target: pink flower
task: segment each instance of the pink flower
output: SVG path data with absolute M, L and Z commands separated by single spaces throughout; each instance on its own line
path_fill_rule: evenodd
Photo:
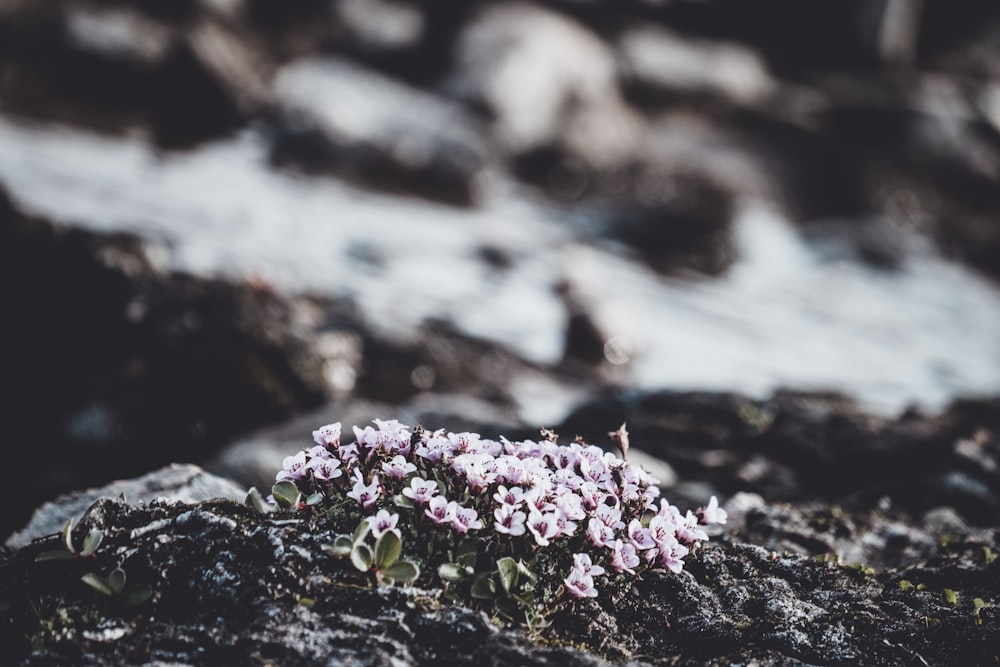
M 719 507 L 716 496 L 712 495 L 710 499 L 708 506 L 704 508 L 699 509 L 697 513 L 700 523 L 707 525 L 718 524 L 726 524 L 728 515 L 726 510 Z
M 656 546 L 649 529 L 642 527 L 641 522 L 637 519 L 632 519 L 628 527 L 628 533 L 631 543 L 639 550 L 643 550 L 652 548 Z
M 350 498 L 354 499 L 364 508 L 370 507 L 376 503 L 379 497 L 379 485 L 377 476 L 373 476 L 371 485 L 365 485 L 363 479 L 358 479 L 353 486 L 352 491 L 346 494 Z
M 342 463 L 337 459 L 314 458 L 307 463 L 307 468 L 311 471 L 314 478 L 321 481 L 328 481 L 342 476 L 343 472 L 340 468 Z
M 566 590 L 573 596 L 579 598 L 586 598 L 597 597 L 598 592 L 594 586 L 594 582 L 592 577 L 581 573 L 578 569 L 575 568 L 570 571 L 570 575 L 563 580 Z
M 436 482 L 432 480 L 426 480 L 419 477 L 415 477 L 410 480 L 410 486 L 402 489 L 402 495 L 412 500 L 419 505 L 425 504 L 438 494 L 439 490 Z
M 305 474 L 307 462 L 306 454 L 303 450 L 292 456 L 285 457 L 283 461 L 283 470 L 278 472 L 276 476 L 276 481 L 289 480 L 298 480 Z
M 425 514 L 437 525 L 449 525 L 455 520 L 455 512 L 457 505 L 454 501 L 450 502 L 441 496 L 435 496 L 428 501 L 428 506 L 425 510 Z
M 546 513 L 530 512 L 527 522 L 527 525 L 534 537 L 536 544 L 543 547 L 548 545 L 551 539 L 555 538 L 559 533 L 558 518 L 556 514 L 551 512 Z
M 471 530 L 477 530 L 483 528 L 483 523 L 479 520 L 477 512 L 473 509 L 460 506 L 456 504 L 454 510 L 454 517 L 452 522 L 452 526 L 455 531 L 460 534 L 464 534 Z
M 614 530 L 620 530 L 625 527 L 625 523 L 621 520 L 622 514 L 620 509 L 603 504 L 595 510 L 595 516 L 607 526 Z
M 407 474 L 416 471 L 416 465 L 407 461 L 403 455 L 395 455 L 391 461 L 382 463 L 382 469 L 390 478 L 397 479 L 401 479 L 405 478 Z
M 583 575 L 594 576 L 605 574 L 605 569 L 598 565 L 593 564 L 590 555 L 583 553 L 574 554 L 574 569 L 580 571 Z
M 359 457 L 357 443 L 349 443 L 351 444 L 341 446 L 337 451 L 337 454 L 341 461 L 346 464 L 357 461 Z
M 324 459 L 332 457 L 330 451 L 325 447 L 321 445 L 316 445 L 304 451 L 308 459 L 318 458 L 322 458 Z
M 661 549 L 660 558 L 661 565 L 675 573 L 680 573 L 683 568 L 683 557 L 689 553 L 689 549 L 675 541 Z
M 497 491 L 492 498 L 502 505 L 508 505 L 514 507 L 520 507 L 524 502 L 524 492 L 522 488 L 515 486 L 508 489 L 505 485 L 500 485 Z
M 442 459 L 446 459 L 452 455 L 451 443 L 444 437 L 440 431 L 425 437 L 423 441 L 417 448 L 415 454 L 432 462 L 436 462 Z
M 609 545 L 615 538 L 615 534 L 614 530 L 606 525 L 598 518 L 593 517 L 589 519 L 586 532 L 589 540 L 593 545 L 599 547 Z
M 518 511 L 513 505 L 503 505 L 499 508 L 494 510 L 494 518 L 495 516 L 494 528 L 498 533 L 507 534 L 514 536 L 524 535 L 526 531 L 525 523 L 527 518 L 523 511 Z
M 624 543 L 619 539 L 615 539 L 611 546 L 612 551 L 610 565 L 618 571 L 624 571 L 634 575 L 635 572 L 633 568 L 639 565 L 641 561 L 634 546 L 630 543 Z
M 676 532 L 678 540 L 686 544 L 692 544 L 698 541 L 708 541 L 708 535 L 699 525 L 697 517 L 689 510 L 683 519 L 677 525 Z
M 337 422 L 320 427 L 318 430 L 312 432 L 313 440 L 319 445 L 326 447 L 331 447 L 335 448 L 339 446 L 341 434 L 341 423 Z
M 392 532 L 396 533 L 397 537 L 402 537 L 397 526 L 399 519 L 399 515 L 391 513 L 384 509 L 380 509 L 374 516 L 368 517 L 367 521 L 376 540 L 387 532 Z

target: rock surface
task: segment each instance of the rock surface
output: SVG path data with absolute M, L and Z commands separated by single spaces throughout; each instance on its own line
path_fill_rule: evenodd
M 77 521 L 98 499 L 123 497 L 133 504 L 147 504 L 156 499 L 187 503 L 193 503 L 220 498 L 242 501 L 246 495 L 247 489 L 229 480 L 206 472 L 192 464 L 174 464 L 135 479 L 117 481 L 100 488 L 77 491 L 59 497 L 44 504 L 36 510 L 28 524 L 6 540 L 5 545 L 18 550 L 36 539 L 59 533 L 68 518 Z
M 931 521 L 832 511 L 826 507 L 746 504 L 731 534 L 718 538 L 690 558 L 683 574 L 645 575 L 627 592 L 569 604 L 549 615 L 550 627 L 534 635 L 515 627 L 500 629 L 474 609 L 445 601 L 436 590 L 359 587 L 342 562 L 319 549 L 334 538 L 319 516 L 307 512 L 269 517 L 227 500 L 190 505 L 158 500 L 139 508 L 106 498 L 92 506 L 72 535 L 78 543 L 90 529 L 102 530 L 105 539 L 93 558 L 35 562 L 36 553 L 59 545 L 58 537 L 26 547 L 0 563 L 1 654 L 3 664 L 37 665 L 53 663 L 143 665 L 150 661 L 189 664 L 266 660 L 289 665 L 311 665 L 345 661 L 365 665 L 404 664 L 620 664 L 699 665 L 751 662 L 762 665 L 917 664 L 987 664 L 998 659 L 1000 568 L 994 531 L 950 527 L 946 537 Z M 79 581 L 85 572 L 104 576 L 116 566 L 125 569 L 127 585 L 121 597 L 104 597 Z M 151 586 L 149 600 L 129 606 L 130 587 Z M 854 557 L 862 544 L 867 561 L 840 566 L 838 556 Z

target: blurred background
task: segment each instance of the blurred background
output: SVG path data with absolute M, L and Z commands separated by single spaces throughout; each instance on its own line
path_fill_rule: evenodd
M 66 491 L 142 473 L 174 461 L 192 461 L 248 484 L 268 485 L 281 459 L 309 442 L 309 431 L 332 420 L 361 424 L 374 417 L 528 438 L 542 425 L 607 443 L 607 433 L 628 418 L 638 454 L 677 499 L 750 490 L 771 498 L 890 496 L 918 508 L 944 499 L 982 521 L 998 515 L 997 476 L 1000 370 L 1000 4 L 973 0 L 572 0 L 530 3 L 459 0 L 0 0 L 0 409 L 5 467 L 0 535 L 20 526 L 39 502 Z

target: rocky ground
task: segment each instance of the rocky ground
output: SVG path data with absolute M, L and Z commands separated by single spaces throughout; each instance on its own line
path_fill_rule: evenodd
M 203 664 L 260 662 L 266 664 L 550 664 L 717 664 L 812 665 L 993 664 L 998 658 L 1000 569 L 996 530 L 970 527 L 952 510 L 938 509 L 916 519 L 889 509 L 847 510 L 825 504 L 766 504 L 757 496 L 739 493 L 728 504 L 733 520 L 725 533 L 696 553 L 680 575 L 646 573 L 628 591 L 564 605 L 549 615 L 550 627 L 534 631 L 491 623 L 484 613 L 443 599 L 439 590 L 370 587 L 320 548 L 335 537 L 320 516 L 306 512 L 269 518 L 236 501 L 214 500 L 192 505 L 161 499 L 139 508 L 107 497 L 89 508 L 72 535 L 78 549 L 88 531 L 99 529 L 105 538 L 93 556 L 38 563 L 37 554 L 62 546 L 58 535 L 37 541 L 8 556 L 0 566 L 0 606 L 4 611 L 3 664 Z M 122 592 L 108 597 L 80 581 L 89 572 L 104 578 L 117 567 L 127 574 Z
M 996 393 L 1000 206 L 1000 10 L 971 0 L 853 1 L 806 9 L 794 0 L 580 2 L 363 1 L 148 0 L 0 2 L 0 381 L 6 478 L 0 489 L 0 535 L 12 534 L 0 562 L 0 664 L 422 663 L 559 664 L 996 664 L 999 660 L 1000 403 L 996 397 L 961 398 L 962 391 Z M 446 603 L 435 590 L 359 590 L 342 586 L 337 564 L 317 549 L 328 537 L 321 522 L 263 518 L 234 502 L 126 505 L 99 496 L 148 503 L 159 495 L 194 502 L 268 486 L 283 459 L 326 422 L 363 423 L 374 417 L 531 438 L 541 425 L 599 442 L 626 420 L 635 452 L 680 507 L 695 507 L 714 494 L 726 500 L 732 522 L 678 574 L 647 577 L 628 595 L 564 608 L 541 635 L 496 626 L 475 610 Z M 749 202 L 764 203 L 793 224 L 795 240 L 828 268 L 803 284 L 806 259 L 758 292 L 716 292 L 747 259 L 739 228 Z M 74 541 L 96 526 L 107 535 L 95 557 L 35 563 L 66 516 L 86 514 Z M 856 269 L 865 286 L 925 273 L 858 314 L 864 345 L 835 327 L 860 288 L 839 279 Z M 933 384 L 945 407 L 872 411 L 880 377 L 888 388 Z M 654 342 L 687 324 L 670 306 L 710 300 L 709 327 L 669 341 L 666 355 L 642 357 L 637 330 Z M 759 385 L 698 392 L 702 360 L 775 375 Z M 671 390 L 651 388 L 643 364 L 685 365 L 705 330 L 721 340 Z M 238 259 L 298 235 L 339 248 L 326 254 L 291 245 L 271 273 Z M 118 564 L 129 574 L 126 594 L 108 600 L 79 581 L 88 571 L 104 576 Z M 65 493 L 142 475 L 173 462 L 200 464 L 222 478 L 185 466 L 49 503 L 24 530 L 33 510 Z M 814 389 L 869 370 L 866 397 Z M 455 270 L 444 278 L 415 271 L 414 257 Z M 809 292 L 790 311 L 770 308 L 795 288 Z M 128 591 L 146 585 L 153 596 L 135 607 L 124 604 Z M 627 290 L 632 283 L 656 285 L 642 300 Z M 914 362 L 879 365 L 897 348 Z M 730 357 L 740 329 L 753 344 Z M 811 388 L 773 390 L 788 376 Z M 659 308 L 668 315 L 644 321 L 642 311 Z M 370 222 L 389 212 L 397 227 Z M 309 274 L 328 263 L 347 270 Z

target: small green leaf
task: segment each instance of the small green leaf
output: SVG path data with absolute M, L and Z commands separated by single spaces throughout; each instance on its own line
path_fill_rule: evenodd
M 389 567 L 380 571 L 381 576 L 394 581 L 406 583 L 411 583 L 419 577 L 419 568 L 413 563 L 409 561 L 399 561 Z
M 263 514 L 267 514 L 273 511 L 273 506 L 265 501 L 256 487 L 251 487 L 248 492 L 244 502 L 247 505 L 253 508 Z
M 959 596 L 954 590 L 946 588 L 942 590 L 942 597 L 945 602 L 953 606 L 957 605 L 959 600 Z
M 102 531 L 98 529 L 92 529 L 84 540 L 82 551 L 80 553 L 81 556 L 91 556 L 97 551 L 103 539 L 104 535 Z
M 370 524 L 367 520 L 363 520 L 357 527 L 352 537 L 352 543 L 357 544 L 364 540 L 371 528 Z
M 337 537 L 332 545 L 326 544 L 321 546 L 321 548 L 324 552 L 329 553 L 337 557 L 348 557 L 350 554 L 354 546 L 351 538 L 345 535 L 341 535 Z
M 486 575 L 476 578 L 471 588 L 470 593 L 473 598 L 484 600 L 491 600 L 495 598 L 496 594 L 496 583 L 491 575 Z
M 909 591 L 915 587 L 909 580 L 905 580 L 905 579 L 900 581 L 898 585 L 900 590 L 904 592 Z
M 97 591 L 110 597 L 114 595 L 114 591 L 110 587 L 104 579 L 93 573 L 88 573 L 81 577 L 82 581 Z
M 447 581 L 461 581 L 466 578 L 465 572 L 465 568 L 455 563 L 445 563 L 438 567 L 438 574 L 441 579 Z
M 126 579 L 126 572 L 120 568 L 115 568 L 109 575 L 107 579 L 107 583 L 109 587 L 116 596 L 124 590 Z
M 374 558 L 371 548 L 362 543 L 355 544 L 350 554 L 350 558 L 353 565 L 359 570 L 363 572 L 370 571 Z
M 393 499 L 394 504 L 398 507 L 412 509 L 416 507 L 415 503 L 409 498 L 398 493 Z
M 297 508 L 301 495 L 296 485 L 287 479 L 276 483 L 272 488 L 272 493 L 279 506 L 285 509 Z
M 517 563 L 517 568 L 519 575 L 519 579 L 528 581 L 533 586 L 537 581 L 537 575 L 532 572 L 520 559 Z
M 476 563 L 478 551 L 478 545 L 475 540 L 467 540 L 456 546 L 456 562 L 465 567 L 474 568 Z
M 62 529 L 61 533 L 62 539 L 67 549 L 70 553 L 77 554 L 76 550 L 72 542 L 72 527 L 73 521 L 72 517 L 67 520 Z
M 49 550 L 36 555 L 35 562 L 40 562 L 54 560 L 63 560 L 73 558 L 74 554 L 69 552 L 64 549 L 60 549 L 56 550 Z
M 298 604 L 309 609 L 311 609 L 315 605 L 316 601 L 315 599 L 307 597 L 299 597 L 297 600 Z
M 376 569 L 380 570 L 384 570 L 392 566 L 399 558 L 401 551 L 401 542 L 398 535 L 393 531 L 390 530 L 382 534 L 376 542 L 374 552 Z
M 990 565 L 997 561 L 998 555 L 992 551 L 989 546 L 983 546 L 982 551 L 984 559 L 984 563 L 987 565 Z
M 973 605 L 977 610 L 985 607 L 990 606 L 981 598 L 978 597 L 973 599 Z
M 315 506 L 319 504 L 324 500 L 325 496 L 321 493 L 318 492 L 311 495 L 304 501 L 307 506 Z
M 127 606 L 137 606 L 145 602 L 152 596 L 153 590 L 151 586 L 147 585 L 142 585 L 131 588 L 126 594 L 124 600 L 124 601 Z
M 498 571 L 499 569 L 500 582 L 505 591 L 509 594 L 513 591 L 518 581 L 518 564 L 513 558 L 505 557 L 497 561 Z

